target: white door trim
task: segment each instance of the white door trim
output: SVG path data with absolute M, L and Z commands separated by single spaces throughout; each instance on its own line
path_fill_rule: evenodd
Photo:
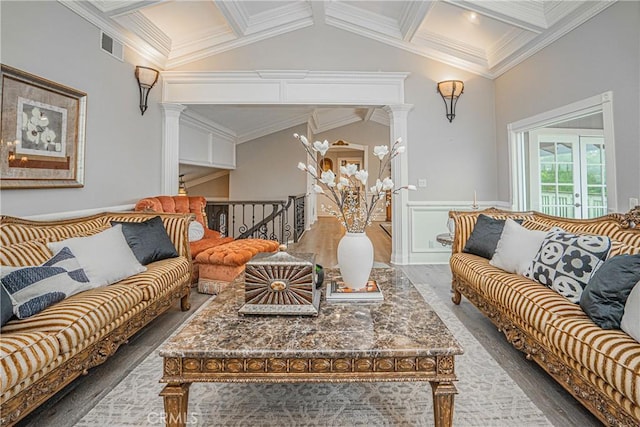
M 603 116 L 603 128 L 605 144 L 607 190 L 608 202 L 608 212 L 617 212 L 617 194 L 616 171 L 615 140 L 613 114 L 613 93 L 609 91 L 601 94 L 511 123 L 507 124 L 508 137 L 510 184 L 511 201 L 512 209 L 517 210 L 523 210 L 526 190 L 523 185 L 522 172 L 518 166 L 522 156 L 522 150 L 523 132 L 600 112 Z
M 404 104 L 404 82 L 410 73 L 402 72 L 347 72 L 292 70 L 277 70 L 257 71 L 217 72 L 196 72 L 168 71 L 162 72 L 162 103 L 169 104 L 300 105 L 378 106 L 385 107 L 391 119 L 390 146 L 399 136 L 410 153 L 410 141 L 408 137 L 408 114 L 413 106 Z M 393 231 L 391 261 L 397 264 L 407 264 L 409 260 L 408 215 L 408 195 L 404 191 L 394 197 L 392 223 Z M 163 153 L 178 153 L 178 139 L 170 136 L 179 134 L 179 121 L 167 116 L 165 109 L 165 124 L 163 128 Z M 162 179 L 165 194 L 175 194 L 177 189 L 168 188 L 175 182 L 177 186 L 177 175 L 178 155 L 173 160 L 165 159 Z M 394 158 L 392 179 L 397 186 L 408 185 L 407 154 Z M 165 174 L 176 174 L 175 179 Z M 166 145 L 177 144 L 173 148 Z

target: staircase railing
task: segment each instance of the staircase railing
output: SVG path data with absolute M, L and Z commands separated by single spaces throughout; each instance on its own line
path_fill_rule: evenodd
M 281 243 L 287 243 L 293 238 L 294 243 L 298 241 L 304 232 L 305 228 L 305 195 L 288 196 L 287 200 L 259 201 L 239 201 L 207 202 L 206 211 L 209 227 L 220 232 L 223 237 L 229 236 L 237 239 L 248 238 L 257 238 L 277 240 Z M 293 227 L 290 223 L 290 216 L 293 220 Z

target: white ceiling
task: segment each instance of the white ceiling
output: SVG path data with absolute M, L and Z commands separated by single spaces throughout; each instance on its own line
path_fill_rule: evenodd
M 603 10 L 615 1 L 603 0 L 592 1 L 570 0 L 561 1 L 533 0 L 510 1 L 472 0 L 403 1 L 299 0 L 260 1 L 238 0 L 92 0 L 58 0 L 63 4 L 97 26 L 107 34 L 131 48 L 161 69 L 166 70 L 275 36 L 315 25 L 327 25 L 347 31 L 490 78 L 495 78 Z M 227 106 L 189 105 L 185 113 L 199 117 L 235 136 L 237 142 L 241 143 L 308 122 L 314 134 L 360 121 L 372 121 L 389 126 L 387 113 L 375 108 L 317 108 L 310 106 Z M 210 179 L 222 171 L 184 170 L 189 178 L 204 174 Z
M 138 52 L 162 69 L 171 69 L 200 59 L 281 34 L 322 23 L 348 31 L 490 78 L 498 76 L 609 6 L 614 1 L 562 1 L 532 0 L 512 1 L 464 0 L 411 1 L 285 0 L 277 1 L 209 0 L 192 1 L 172 0 L 96 0 L 92 1 L 60 0 L 63 4 L 99 27 L 105 32 Z

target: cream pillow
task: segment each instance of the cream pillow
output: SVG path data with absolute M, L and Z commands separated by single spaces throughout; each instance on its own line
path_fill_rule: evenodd
M 204 237 L 205 231 L 203 226 L 200 222 L 196 221 L 192 221 L 189 225 L 188 232 L 189 238 L 189 242 L 192 242 L 200 240 Z
M 637 341 L 640 342 L 640 281 L 634 287 L 629 295 L 625 304 L 624 313 L 621 322 L 621 329 Z
M 102 286 L 117 282 L 130 276 L 146 271 L 146 268 L 139 263 L 128 244 L 122 232 L 122 226 L 119 224 L 92 236 L 72 238 L 57 242 L 53 242 L 46 244 L 54 254 L 66 247 L 68 247 L 74 255 L 90 280 L 93 286 Z
M 491 259 L 490 264 L 508 272 L 523 275 L 538 252 L 547 233 L 546 231 L 530 230 L 520 225 L 512 219 L 507 219 L 504 226 L 501 236 L 497 244 L 495 253 Z

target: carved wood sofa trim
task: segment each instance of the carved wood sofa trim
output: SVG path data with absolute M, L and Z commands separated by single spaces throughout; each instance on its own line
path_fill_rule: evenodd
M 540 366 L 572 395 L 605 424 L 613 426 L 637 426 L 637 420 L 625 411 L 612 399 L 597 389 L 573 368 L 560 359 L 551 351 L 542 346 L 537 339 L 515 324 L 497 307 L 476 291 L 474 286 L 469 283 L 454 273 L 452 284 L 455 293 L 463 295 L 487 317 L 516 349 L 526 354 L 527 359 L 532 360 Z
M 25 417 L 39 406 L 81 375 L 87 374 L 88 370 L 105 362 L 123 344 L 127 343 L 128 339 L 173 305 L 179 299 L 181 311 L 188 311 L 191 305 L 189 300 L 191 289 L 190 280 L 181 278 L 182 284 L 160 295 L 146 307 L 116 328 L 35 381 L 2 403 L 0 409 L 0 426 L 12 426 Z M 44 222 L 27 220 L 19 218 L 3 216 L 1 221 L 6 224 L 20 224 L 41 226 L 75 224 L 79 222 L 94 220 L 106 215 L 118 215 L 122 213 L 103 213 L 81 218 Z M 188 229 L 185 225 L 181 238 L 181 243 L 176 248 L 180 254 L 186 255 L 186 259 L 191 263 L 188 241 Z M 188 222 L 194 219 L 192 214 L 157 214 L 149 215 L 139 213 L 135 216 L 142 216 L 150 218 L 154 216 L 183 216 Z

